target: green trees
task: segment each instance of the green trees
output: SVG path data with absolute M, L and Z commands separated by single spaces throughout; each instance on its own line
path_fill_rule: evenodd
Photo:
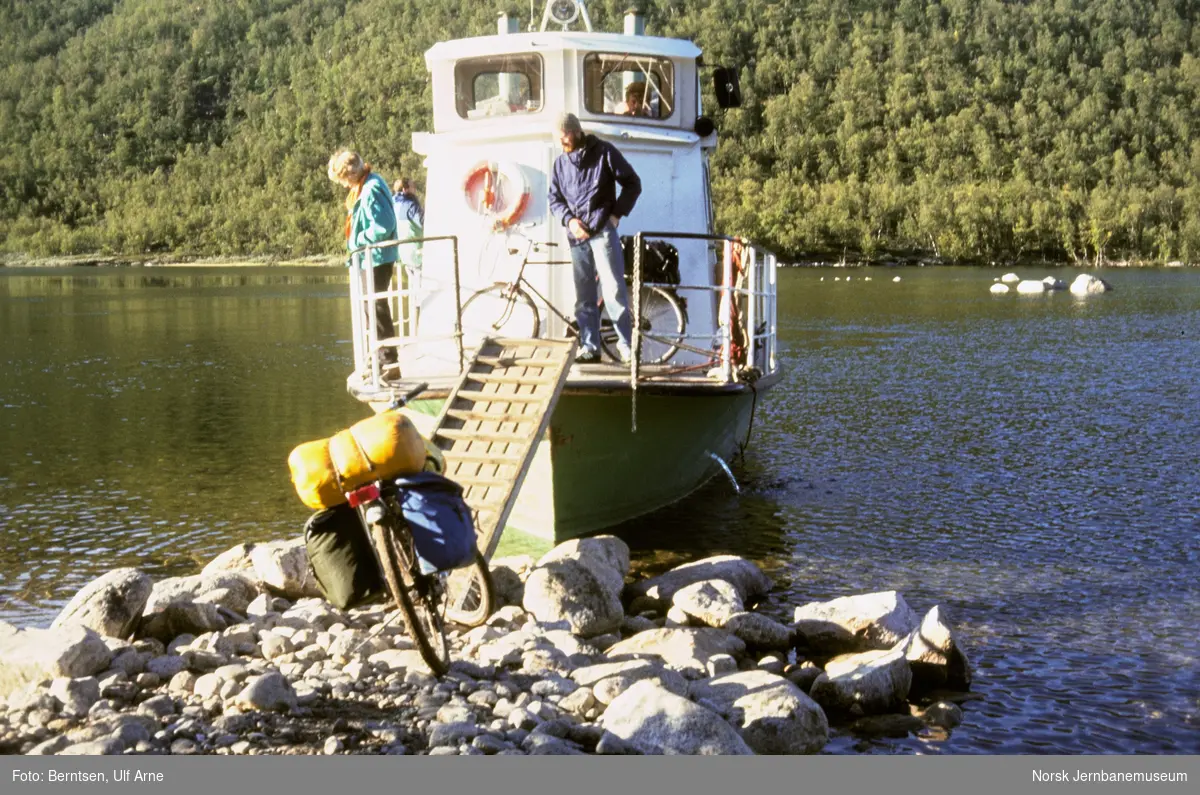
M 739 66 L 747 105 L 717 118 L 722 141 L 712 162 L 719 226 L 761 240 L 785 257 L 910 254 L 988 261 L 1024 257 L 1200 261 L 1200 144 L 1194 130 L 1200 114 L 1200 6 L 1180 0 L 646 0 L 648 32 L 696 39 L 707 63 Z M 359 147 L 387 176 L 419 172 L 409 136 L 429 126 L 429 92 L 422 52 L 442 37 L 490 33 L 500 6 L 453 0 L 187 0 L 32 0 L 0 6 L 0 250 L 38 255 L 81 252 L 300 255 L 338 250 L 339 193 L 324 177 L 324 159 L 339 144 Z M 626 0 L 593 0 L 589 7 L 598 28 L 618 31 Z

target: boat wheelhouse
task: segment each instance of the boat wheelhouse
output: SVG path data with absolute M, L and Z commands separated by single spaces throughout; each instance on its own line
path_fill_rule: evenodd
M 409 407 L 419 425 L 430 424 L 483 337 L 571 338 L 575 296 L 565 228 L 548 211 L 549 178 L 560 149 L 554 123 L 563 111 L 577 114 L 586 132 L 615 144 L 641 177 L 642 193 L 631 215 L 621 220 L 637 354 L 626 365 L 614 359 L 573 366 L 507 526 L 551 542 L 600 530 L 680 500 L 718 472 L 747 441 L 758 396 L 777 381 L 775 257 L 745 240 L 721 235 L 715 231 L 707 157 L 718 142 L 714 122 L 701 112 L 702 81 L 715 75 L 719 98 L 737 101 L 736 80 L 725 70 L 708 70 L 693 42 L 645 35 L 640 14 L 628 12 L 623 33 L 594 32 L 583 1 L 551 0 L 536 31 L 517 32 L 516 20 L 501 14 L 496 35 L 439 42 L 425 54 L 433 94 L 433 130 L 412 136 L 426 167 L 424 238 L 398 245 L 421 244 L 419 261 L 399 268 L 391 288 L 378 292 L 359 266 L 351 269 L 354 369 L 347 386 L 358 399 L 378 407 L 419 381 L 431 388 Z M 399 336 L 379 340 L 366 311 L 379 300 L 389 301 Z M 400 369 L 383 367 L 380 352 L 394 347 Z

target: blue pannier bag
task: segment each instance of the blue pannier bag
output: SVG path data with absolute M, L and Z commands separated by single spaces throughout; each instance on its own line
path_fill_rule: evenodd
M 464 500 L 462 486 L 443 476 L 432 472 L 423 472 L 394 479 L 397 501 L 414 540 L 418 556 L 426 573 L 433 571 L 446 571 L 466 566 L 473 562 L 476 548 L 475 530 L 471 511 Z

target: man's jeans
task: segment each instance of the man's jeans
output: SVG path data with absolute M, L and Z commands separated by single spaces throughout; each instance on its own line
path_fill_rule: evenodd
M 596 276 L 598 275 L 606 311 L 613 320 L 618 337 L 618 347 L 621 355 L 628 356 L 631 346 L 631 319 L 626 285 L 624 279 L 624 260 L 617 229 L 607 223 L 603 231 L 594 235 L 581 245 L 570 246 L 570 252 L 573 264 L 576 295 L 575 315 L 580 331 L 580 351 L 599 351 L 599 332 L 600 322 L 597 300 Z

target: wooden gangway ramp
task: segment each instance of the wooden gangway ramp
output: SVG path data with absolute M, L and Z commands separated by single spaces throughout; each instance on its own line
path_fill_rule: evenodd
M 463 486 L 465 500 L 475 513 L 478 547 L 487 559 L 492 558 L 538 445 L 548 429 L 550 418 L 575 357 L 576 340 L 485 338 L 447 399 L 430 438 L 445 456 L 445 475 Z

